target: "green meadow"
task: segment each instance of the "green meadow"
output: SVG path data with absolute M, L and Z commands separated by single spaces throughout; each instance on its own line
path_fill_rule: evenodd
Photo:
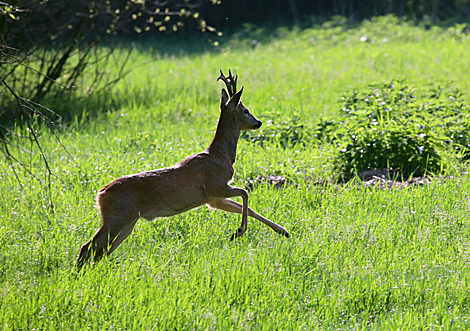
M 55 176 L 50 178 L 50 186 L 36 180 L 20 167 L 11 167 L 2 159 L 0 171 L 0 327 L 5 330 L 434 330 L 469 329 L 470 312 L 470 183 L 465 162 L 456 157 L 443 158 L 442 170 L 429 184 L 383 190 L 377 186 L 366 187 L 358 180 L 342 184 L 319 185 L 337 177 L 333 163 L 338 153 L 337 145 L 314 139 L 283 144 L 277 135 L 269 136 L 278 123 L 301 123 L 298 130 L 312 127 L 322 119 L 335 119 L 341 110 L 340 99 L 345 92 L 401 77 L 415 87 L 417 94 L 436 87 L 460 89 L 463 101 L 470 104 L 470 39 L 460 26 L 448 28 L 411 25 L 386 16 L 346 29 L 333 21 L 318 28 L 265 31 L 253 29 L 222 40 L 219 46 L 205 45 L 203 41 L 141 43 L 132 45 L 131 73 L 103 95 L 86 97 L 86 76 L 74 97 L 46 105 L 67 115 L 61 123 L 64 133 L 56 131 L 70 155 L 44 125 L 39 140 Z M 173 217 L 139 221 L 132 235 L 107 259 L 88 267 L 78 276 L 71 272 L 81 246 L 101 227 L 94 199 L 98 190 L 119 176 L 172 165 L 206 148 L 211 141 L 217 124 L 222 83 L 216 81 L 221 69 L 239 74 L 239 86 L 244 86 L 243 103 L 264 123 L 260 131 L 239 139 L 233 186 L 244 187 L 260 175 L 283 175 L 295 184 L 280 188 L 259 184 L 250 193 L 250 207 L 288 230 L 292 238 L 284 238 L 250 217 L 246 235 L 232 242 L 228 239 L 241 222 L 241 216 L 203 207 Z M 20 150 L 13 151 L 29 161 L 41 181 L 48 180 L 39 152 L 33 147 L 33 155 Z M 111 73 L 124 58 L 126 44 L 107 66 Z M 251 141 L 256 134 L 266 135 L 264 144 Z

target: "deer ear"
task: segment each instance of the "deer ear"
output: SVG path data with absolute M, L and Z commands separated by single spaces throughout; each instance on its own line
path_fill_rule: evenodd
M 239 104 L 241 96 L 243 91 L 243 86 L 238 92 L 233 95 L 228 104 L 228 107 L 233 109 L 234 108 Z
M 229 97 L 225 89 L 222 89 L 221 96 L 221 102 L 220 100 L 221 106 L 223 105 L 226 105 L 228 103 L 229 99 Z

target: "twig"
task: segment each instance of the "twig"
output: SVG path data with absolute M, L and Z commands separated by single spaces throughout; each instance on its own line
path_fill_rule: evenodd
M 40 71 L 37 70 L 27 65 L 22 61 L 11 55 L 6 53 L 1 53 L 10 58 L 15 62 L 12 63 L 16 63 L 19 65 L 26 67 L 26 68 L 35 72 L 41 75 L 47 79 L 61 86 L 70 91 L 73 91 L 74 86 L 68 86 L 64 84 L 58 82 Z

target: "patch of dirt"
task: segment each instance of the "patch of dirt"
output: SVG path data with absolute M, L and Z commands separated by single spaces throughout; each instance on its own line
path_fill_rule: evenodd
M 395 171 L 391 169 L 381 168 L 383 169 L 375 169 L 369 170 L 359 173 L 357 177 L 361 179 L 364 187 L 369 188 L 373 186 L 378 186 L 382 189 L 403 188 L 413 186 L 423 186 L 430 183 L 434 180 L 432 177 L 428 176 L 412 177 L 406 180 L 399 180 L 399 174 Z M 446 176 L 445 179 L 452 179 L 452 176 Z M 355 181 L 354 177 L 352 180 Z
M 253 190 L 255 186 L 262 185 L 270 185 L 280 189 L 281 188 L 286 188 L 284 187 L 293 185 L 297 186 L 298 184 L 292 181 L 281 175 L 277 176 L 271 175 L 260 175 L 253 180 L 249 180 L 246 186 L 247 191 L 251 191 Z
M 375 178 L 382 178 L 384 179 L 389 178 L 393 178 L 396 176 L 396 172 L 391 169 L 383 168 L 381 169 L 376 169 L 368 170 L 358 173 L 358 177 L 362 180 L 364 181 L 368 181 Z
M 354 183 L 359 178 L 362 185 L 366 188 L 378 187 L 384 190 L 395 188 L 403 188 L 415 186 L 423 186 L 429 184 L 436 179 L 429 176 L 415 177 L 410 178 L 407 180 L 397 180 L 400 178 L 396 172 L 391 169 L 382 168 L 384 169 L 377 169 L 369 170 L 359 173 L 358 176 L 345 183 L 334 182 L 328 181 L 314 182 L 307 179 L 305 181 L 307 185 L 320 186 L 334 186 L 339 187 L 344 186 L 352 181 Z M 256 186 L 263 185 L 268 185 L 280 189 L 290 186 L 298 187 L 298 183 L 281 175 L 261 175 L 247 182 L 246 189 L 252 191 Z M 437 179 L 452 179 L 454 176 L 447 176 Z

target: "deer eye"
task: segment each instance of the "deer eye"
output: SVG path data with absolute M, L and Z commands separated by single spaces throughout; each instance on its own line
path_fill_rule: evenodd
M 244 111 L 244 114 L 248 114 L 249 112 L 246 108 Z

